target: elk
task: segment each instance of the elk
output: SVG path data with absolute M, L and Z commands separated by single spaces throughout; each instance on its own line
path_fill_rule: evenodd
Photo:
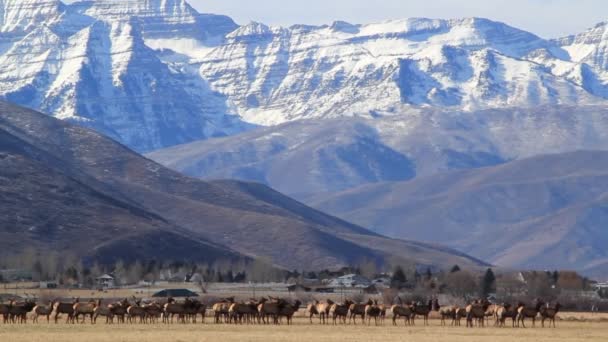
M 491 304 L 488 300 L 483 300 L 479 301 L 475 301 L 474 303 L 468 305 L 466 308 L 467 327 L 473 327 L 473 320 L 476 319 L 481 326 L 485 326 L 485 322 L 486 312 L 488 308 Z
M 201 317 L 202 322 L 204 325 L 205 321 L 207 306 L 205 304 L 198 301 L 194 301 L 193 304 L 193 323 L 196 323 L 196 318 L 199 313 Z
M 451 307 L 444 307 L 439 310 L 440 316 L 441 314 L 441 325 L 446 325 L 446 319 L 451 319 L 451 326 L 455 325 L 456 317 L 456 313 L 459 308 L 454 306 L 449 306 Z
M 206 310 L 206 306 L 201 303 L 200 301 L 191 299 L 187 297 L 184 303 L 184 315 L 188 322 L 196 323 L 196 319 L 197 315 L 200 313 L 201 309 L 203 313 L 203 321 L 204 319 L 204 313 Z
M 329 313 L 330 307 L 335 303 L 327 298 L 326 302 L 315 301 L 315 303 L 308 306 L 308 311 L 309 315 L 310 323 L 312 323 L 312 317 L 315 313 L 319 315 L 319 324 L 326 324 L 329 317 Z
M 392 315 L 393 315 L 392 319 L 393 325 L 397 325 L 396 321 L 399 317 L 403 317 L 404 319 L 404 324 L 406 325 L 411 324 L 411 319 L 413 315 L 412 309 L 409 306 L 405 305 L 393 305 L 391 308 Z
M 432 300 L 429 300 L 426 306 L 418 303 L 413 303 L 412 306 L 413 315 L 411 319 L 411 324 L 415 326 L 415 320 L 416 316 L 422 316 L 424 321 L 424 325 L 429 325 L 428 320 L 430 313 L 432 310 L 433 304 Z
M 368 319 L 368 325 L 371 325 L 371 320 L 373 317 L 375 321 L 375 325 L 378 325 L 378 320 L 381 315 L 382 311 L 376 300 L 372 303 L 374 304 L 366 305 L 365 310 L 365 315 Z
M 75 301 L 71 303 L 55 301 L 53 305 L 54 319 L 56 325 L 58 322 L 58 318 L 60 314 L 66 314 L 67 316 L 66 323 L 74 323 L 74 304 L 78 303 L 78 298 Z
M 492 305 L 489 305 L 485 312 L 485 315 L 488 325 L 490 317 L 494 317 L 495 319 L 495 324 L 493 325 L 497 326 L 498 324 L 497 309 L 498 311 L 499 305 L 494 304 L 490 304 Z
M 33 309 L 34 316 L 33 317 L 33 321 L 34 323 L 38 323 L 38 318 L 41 316 L 46 317 L 47 321 L 47 324 L 50 323 L 50 317 L 53 311 L 53 304 L 50 300 L 47 306 L 41 305 L 36 305 Z
M 173 324 L 173 319 L 176 314 L 178 317 L 178 321 L 186 322 L 184 317 L 185 313 L 185 304 L 177 303 L 174 298 L 170 297 L 167 302 L 163 307 L 162 312 L 163 310 L 163 323 L 169 323 Z
M 81 303 L 77 301 L 77 302 L 73 304 L 73 313 L 74 319 L 77 323 L 80 315 L 84 316 L 83 317 L 82 323 L 85 323 L 86 317 L 87 316 L 91 317 L 90 318 L 90 322 L 94 324 L 93 319 L 95 308 L 97 307 L 97 303 L 93 301 L 91 301 L 88 303 Z
M 135 318 L 139 318 L 139 323 L 147 323 L 146 320 L 146 313 L 145 309 L 141 306 L 141 302 L 140 300 L 136 300 L 134 305 L 129 305 L 126 310 L 127 314 L 127 319 L 129 323 L 135 323 L 134 317 Z
M 346 324 L 346 321 L 348 314 L 350 306 L 353 304 L 351 300 L 347 300 L 342 304 L 338 304 L 336 303 L 331 306 L 329 310 L 329 316 L 332 317 L 334 326 L 335 325 L 337 325 L 337 321 L 340 317 L 340 321 L 344 324 Z
M 234 297 L 230 297 L 223 300 L 217 303 L 215 303 L 212 307 L 213 312 L 214 310 L 215 322 L 215 323 L 219 323 L 221 322 L 221 318 L 224 317 L 224 322 L 228 322 L 229 309 L 231 304 L 234 303 Z
M 466 318 L 467 315 L 466 308 L 462 308 L 458 307 L 457 309 L 456 307 L 454 325 L 457 326 L 461 326 L 461 322 L 462 318 Z
M 521 322 L 521 326 L 525 328 L 525 318 L 532 318 L 532 326 L 535 327 L 535 322 L 538 315 L 544 303 L 538 298 L 534 307 L 529 307 L 521 303 L 518 306 L 517 323 L 518 327 Z
M 106 324 L 112 324 L 114 315 L 113 311 L 113 307 L 112 305 L 102 306 L 101 303 L 101 299 L 97 299 L 96 306 L 93 313 L 93 324 L 96 324 L 97 318 L 100 316 L 106 317 Z
M 541 308 L 540 312 L 542 320 L 541 321 L 542 327 L 544 327 L 545 320 L 549 320 L 549 326 L 553 325 L 554 329 L 556 327 L 555 322 L 556 317 L 561 307 L 560 303 L 556 303 L 554 307 L 544 306 Z
M 229 312 L 229 321 L 232 322 L 236 323 L 234 324 L 241 323 L 242 325 L 244 318 L 247 323 L 254 321 L 258 313 L 258 305 L 262 304 L 253 299 L 246 303 L 234 303 L 230 305 Z
M 294 304 L 286 304 L 284 307 L 280 308 L 278 315 L 280 317 L 286 317 L 287 322 L 287 326 L 292 324 L 293 315 L 298 311 L 302 301 L 296 300 Z
M 365 321 L 365 310 L 366 306 L 374 304 L 370 298 L 367 303 L 363 304 L 356 304 L 354 303 L 350 305 L 349 312 L 350 313 L 349 320 L 349 324 L 351 320 L 354 324 L 356 324 L 356 316 L 360 316 L 364 325 Z
M 110 305 L 111 311 L 113 316 L 117 318 L 118 323 L 125 323 L 125 316 L 127 313 L 127 309 L 129 305 L 129 304 L 126 298 L 124 301 L 115 303 Z
M 27 315 L 36 305 L 34 301 L 27 300 L 23 303 L 17 303 L 13 300 L 9 306 L 9 311 L 10 321 L 13 323 L 20 322 L 18 323 L 25 324 L 27 321 Z
M 158 318 L 163 314 L 163 307 L 159 304 L 157 302 L 153 302 L 153 303 L 143 305 L 142 307 L 145 313 L 145 321 L 149 321 L 149 323 L 156 323 Z
M 260 320 L 267 325 L 270 322 L 265 318 L 269 316 L 273 318 L 274 324 L 279 324 L 278 317 L 279 313 L 287 304 L 286 300 L 268 297 L 271 301 L 269 302 L 264 299 L 263 298 L 258 306 L 258 320 L 262 319 Z
M 0 315 L 2 315 L 4 324 L 7 324 L 9 319 L 9 312 L 10 310 L 9 305 L 5 304 L 0 304 Z
M 515 307 L 510 304 L 504 304 L 500 306 L 499 306 L 496 311 L 496 318 L 498 322 L 498 326 L 503 327 L 505 326 L 506 321 L 507 317 L 512 319 L 512 327 L 515 327 L 518 310 L 518 307 Z

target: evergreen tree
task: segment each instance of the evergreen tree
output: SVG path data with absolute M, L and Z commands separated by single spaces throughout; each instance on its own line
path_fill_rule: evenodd
M 488 295 L 494 291 L 495 287 L 495 283 L 496 279 L 492 269 L 489 268 L 486 272 L 483 278 L 482 283 L 482 287 L 481 291 L 484 298 L 487 298 Z
M 405 284 L 407 280 L 404 270 L 399 266 L 397 266 L 395 270 L 391 279 L 391 288 L 399 288 L 403 286 L 403 284 Z
M 450 273 L 455 273 L 461 271 L 461 269 L 458 265 L 454 265 L 451 270 Z

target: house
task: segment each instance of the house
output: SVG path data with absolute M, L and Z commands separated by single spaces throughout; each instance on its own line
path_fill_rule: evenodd
M 372 280 L 373 285 L 374 285 L 378 288 L 387 288 L 391 286 L 391 277 L 386 275 L 381 275 Z
M 370 294 L 375 295 L 380 293 L 380 292 L 376 286 L 377 285 L 371 285 L 363 289 L 363 292 L 367 294 Z
M 161 291 L 160 291 L 152 295 L 152 297 L 157 298 L 170 298 L 168 297 L 177 298 L 185 298 L 196 297 L 200 296 L 198 294 L 187 289 L 166 289 Z
M 599 282 L 593 285 L 596 290 L 601 290 L 608 289 L 608 282 Z
M 42 289 L 56 289 L 58 288 L 58 284 L 56 282 L 52 281 L 40 281 L 39 284 L 39 288 Z
M 328 282 L 327 286 L 336 288 L 339 287 L 347 287 L 368 288 L 373 283 L 367 278 L 357 274 L 348 274 L 340 277 L 335 278 Z
M 300 284 L 295 284 L 287 287 L 289 293 L 290 292 L 310 292 L 311 290 L 311 288 L 304 286 Z
M 115 283 L 115 278 L 108 274 L 105 274 L 97 278 L 96 279 L 96 284 L 100 287 L 105 288 L 109 288 L 114 287 Z

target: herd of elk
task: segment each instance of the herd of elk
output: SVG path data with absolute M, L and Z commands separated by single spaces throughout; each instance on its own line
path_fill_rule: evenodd
M 507 319 L 511 319 L 513 327 L 525 327 L 525 320 L 530 319 L 535 327 L 536 319 L 540 317 L 543 328 L 548 320 L 550 326 L 556 327 L 555 319 L 561 307 L 558 303 L 551 307 L 538 298 L 531 306 L 520 302 L 516 306 L 509 304 L 492 304 L 486 300 L 476 300 L 463 307 L 455 306 L 440 307 L 437 299 L 429 300 L 426 304 L 418 302 L 405 303 L 399 298 L 398 303 L 388 307 L 370 299 L 364 303 L 356 303 L 347 299 L 342 303 L 336 303 L 329 299 L 322 302 L 316 301 L 306 306 L 306 316 L 312 324 L 314 315 L 319 315 L 319 324 L 328 324 L 331 318 L 334 324 L 356 324 L 357 317 L 361 317 L 361 322 L 371 325 L 372 318 L 376 325 L 383 324 L 387 313 L 392 314 L 393 325 L 397 325 L 397 320 L 403 317 L 405 325 L 414 325 L 416 316 L 422 317 L 427 326 L 430 313 L 435 310 L 441 316 L 441 325 L 446 325 L 449 318 L 452 326 L 460 326 L 461 318 L 466 318 L 467 327 L 485 326 L 487 318 L 494 317 L 496 327 L 505 327 Z M 105 317 L 106 324 L 123 323 L 156 324 L 161 317 L 163 323 L 172 324 L 176 318 L 178 323 L 196 323 L 199 314 L 204 324 L 207 306 L 198 300 L 187 298 L 183 302 L 178 302 L 172 298 L 163 303 L 154 302 L 145 304 L 134 298 L 132 302 L 126 299 L 118 302 L 103 304 L 101 299 L 82 302 L 77 298 L 70 302 L 51 301 L 46 304 L 38 304 L 34 301 L 28 300 L 21 302 L 11 301 L 7 304 L 0 304 L 0 313 L 4 323 L 25 324 L 30 313 L 34 323 L 38 323 L 39 316 L 45 317 L 49 324 L 52 316 L 57 324 L 60 315 L 66 315 L 66 323 L 85 323 L 87 316 L 91 324 L 96 324 L 98 316 Z M 283 299 L 270 297 L 240 302 L 235 301 L 234 296 L 219 301 L 211 307 L 215 317 L 215 323 L 242 324 L 280 324 L 284 318 L 289 326 L 302 304 L 299 300 L 294 302 Z

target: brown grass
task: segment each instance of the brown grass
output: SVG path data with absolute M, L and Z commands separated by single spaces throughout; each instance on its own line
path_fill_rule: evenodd
M 478 328 L 470 329 L 464 328 L 440 327 L 438 321 L 432 321 L 429 327 L 420 326 L 408 327 L 402 325 L 394 327 L 387 321 L 384 326 L 320 326 L 315 323 L 312 329 L 306 319 L 298 318 L 294 326 L 262 326 L 256 325 L 246 326 L 234 326 L 209 324 L 171 325 L 116 325 L 109 327 L 104 324 L 90 325 L 43 324 L 33 325 L 0 325 L 0 341 L 56 342 L 77 341 L 97 342 L 106 341 L 136 342 L 143 341 L 238 341 L 301 341 L 322 340 L 326 342 L 347 340 L 352 341 L 412 340 L 417 342 L 436 341 L 463 341 L 470 342 L 490 340 L 494 342 L 531 341 L 604 341 L 608 335 L 608 324 L 597 322 L 558 322 L 558 329 L 546 329 Z

